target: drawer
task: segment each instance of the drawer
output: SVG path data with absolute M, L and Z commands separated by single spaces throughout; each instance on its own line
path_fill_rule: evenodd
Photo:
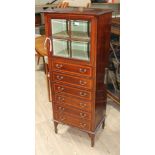
M 87 76 L 91 77 L 92 75 L 92 68 L 87 66 L 83 66 L 71 64 L 64 63 L 62 62 L 58 62 L 54 61 L 53 64 L 53 70 L 60 70 L 65 72 L 69 72 L 71 75 L 71 73 L 74 74 Z
M 84 130 L 90 130 L 91 125 L 89 121 L 80 120 L 72 117 L 65 114 L 55 113 L 55 119 L 60 122 L 63 123 L 77 127 Z
M 91 92 L 79 89 L 73 88 L 66 86 L 58 84 L 53 84 L 54 90 L 56 93 L 65 94 L 73 95 L 77 97 L 79 97 L 85 99 L 91 100 L 92 98 Z
M 92 80 L 84 78 L 80 78 L 68 75 L 61 74 L 59 73 L 53 72 L 52 78 L 53 76 L 53 81 L 57 82 L 61 82 L 71 84 L 75 86 L 79 86 L 84 88 L 91 89 L 92 87 Z
M 90 113 L 76 109 L 71 108 L 70 106 L 66 105 L 59 104 L 55 102 L 54 105 L 55 103 L 54 107 L 55 111 L 60 113 L 63 114 L 69 115 L 76 118 L 80 119 L 84 119 L 91 120 L 91 113 Z
M 68 97 L 67 96 L 55 95 L 54 99 L 57 103 L 70 106 L 77 108 L 81 110 L 87 111 L 91 111 L 91 102 L 88 102 L 74 98 Z

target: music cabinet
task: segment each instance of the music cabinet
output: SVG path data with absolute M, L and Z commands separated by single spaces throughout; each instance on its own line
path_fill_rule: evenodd
M 94 140 L 96 131 L 102 126 L 104 128 L 105 117 L 107 97 L 106 91 L 106 87 L 104 83 L 105 67 L 107 67 L 109 50 L 110 38 L 112 10 L 95 9 L 87 8 L 88 9 L 76 8 L 67 8 L 65 9 L 51 9 L 44 11 L 45 19 L 45 29 L 48 53 L 48 60 L 51 84 L 52 92 L 52 98 L 53 116 L 55 131 L 57 134 L 57 127 L 59 123 L 66 124 L 70 126 L 75 127 L 85 132 L 90 136 L 91 140 L 91 146 L 94 147 Z

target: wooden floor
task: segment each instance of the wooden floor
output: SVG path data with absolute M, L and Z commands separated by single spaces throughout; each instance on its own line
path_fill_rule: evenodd
M 36 148 L 35 146 L 36 151 L 36 155 L 119 155 L 120 153 L 120 116 L 119 107 L 115 106 L 116 105 L 111 102 L 113 101 L 108 100 L 106 122 L 104 130 L 100 129 L 96 135 L 95 144 L 94 148 L 90 147 L 90 140 L 89 136 L 85 133 L 75 128 L 72 128 L 68 126 L 64 125 L 58 125 L 58 134 L 54 134 L 54 128 L 52 120 L 52 106 L 50 102 L 48 102 L 48 97 L 47 93 L 46 82 L 44 73 L 42 69 L 42 65 L 40 65 L 36 67 L 35 75 L 35 84 L 36 92 L 35 90 L 36 112 L 36 122 L 35 126 L 36 126 L 35 130 Z

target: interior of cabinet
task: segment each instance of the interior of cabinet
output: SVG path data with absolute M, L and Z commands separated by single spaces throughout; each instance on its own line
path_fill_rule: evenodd
M 53 46 L 53 55 L 56 56 L 67 58 L 83 60 L 88 61 L 90 60 L 90 23 L 89 21 L 79 20 L 74 20 L 56 19 L 51 19 L 52 40 Z

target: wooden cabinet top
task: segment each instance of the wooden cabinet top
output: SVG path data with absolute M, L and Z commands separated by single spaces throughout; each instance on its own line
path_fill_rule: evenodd
M 103 9 L 105 10 L 101 9 L 87 8 L 63 8 L 65 9 L 61 8 L 62 9 L 58 8 L 53 9 L 49 8 L 50 9 L 45 9 L 47 10 L 41 12 L 48 13 L 65 14 L 82 15 L 80 14 L 85 15 L 91 15 L 96 16 L 108 13 L 110 13 L 113 11 L 110 9 Z

